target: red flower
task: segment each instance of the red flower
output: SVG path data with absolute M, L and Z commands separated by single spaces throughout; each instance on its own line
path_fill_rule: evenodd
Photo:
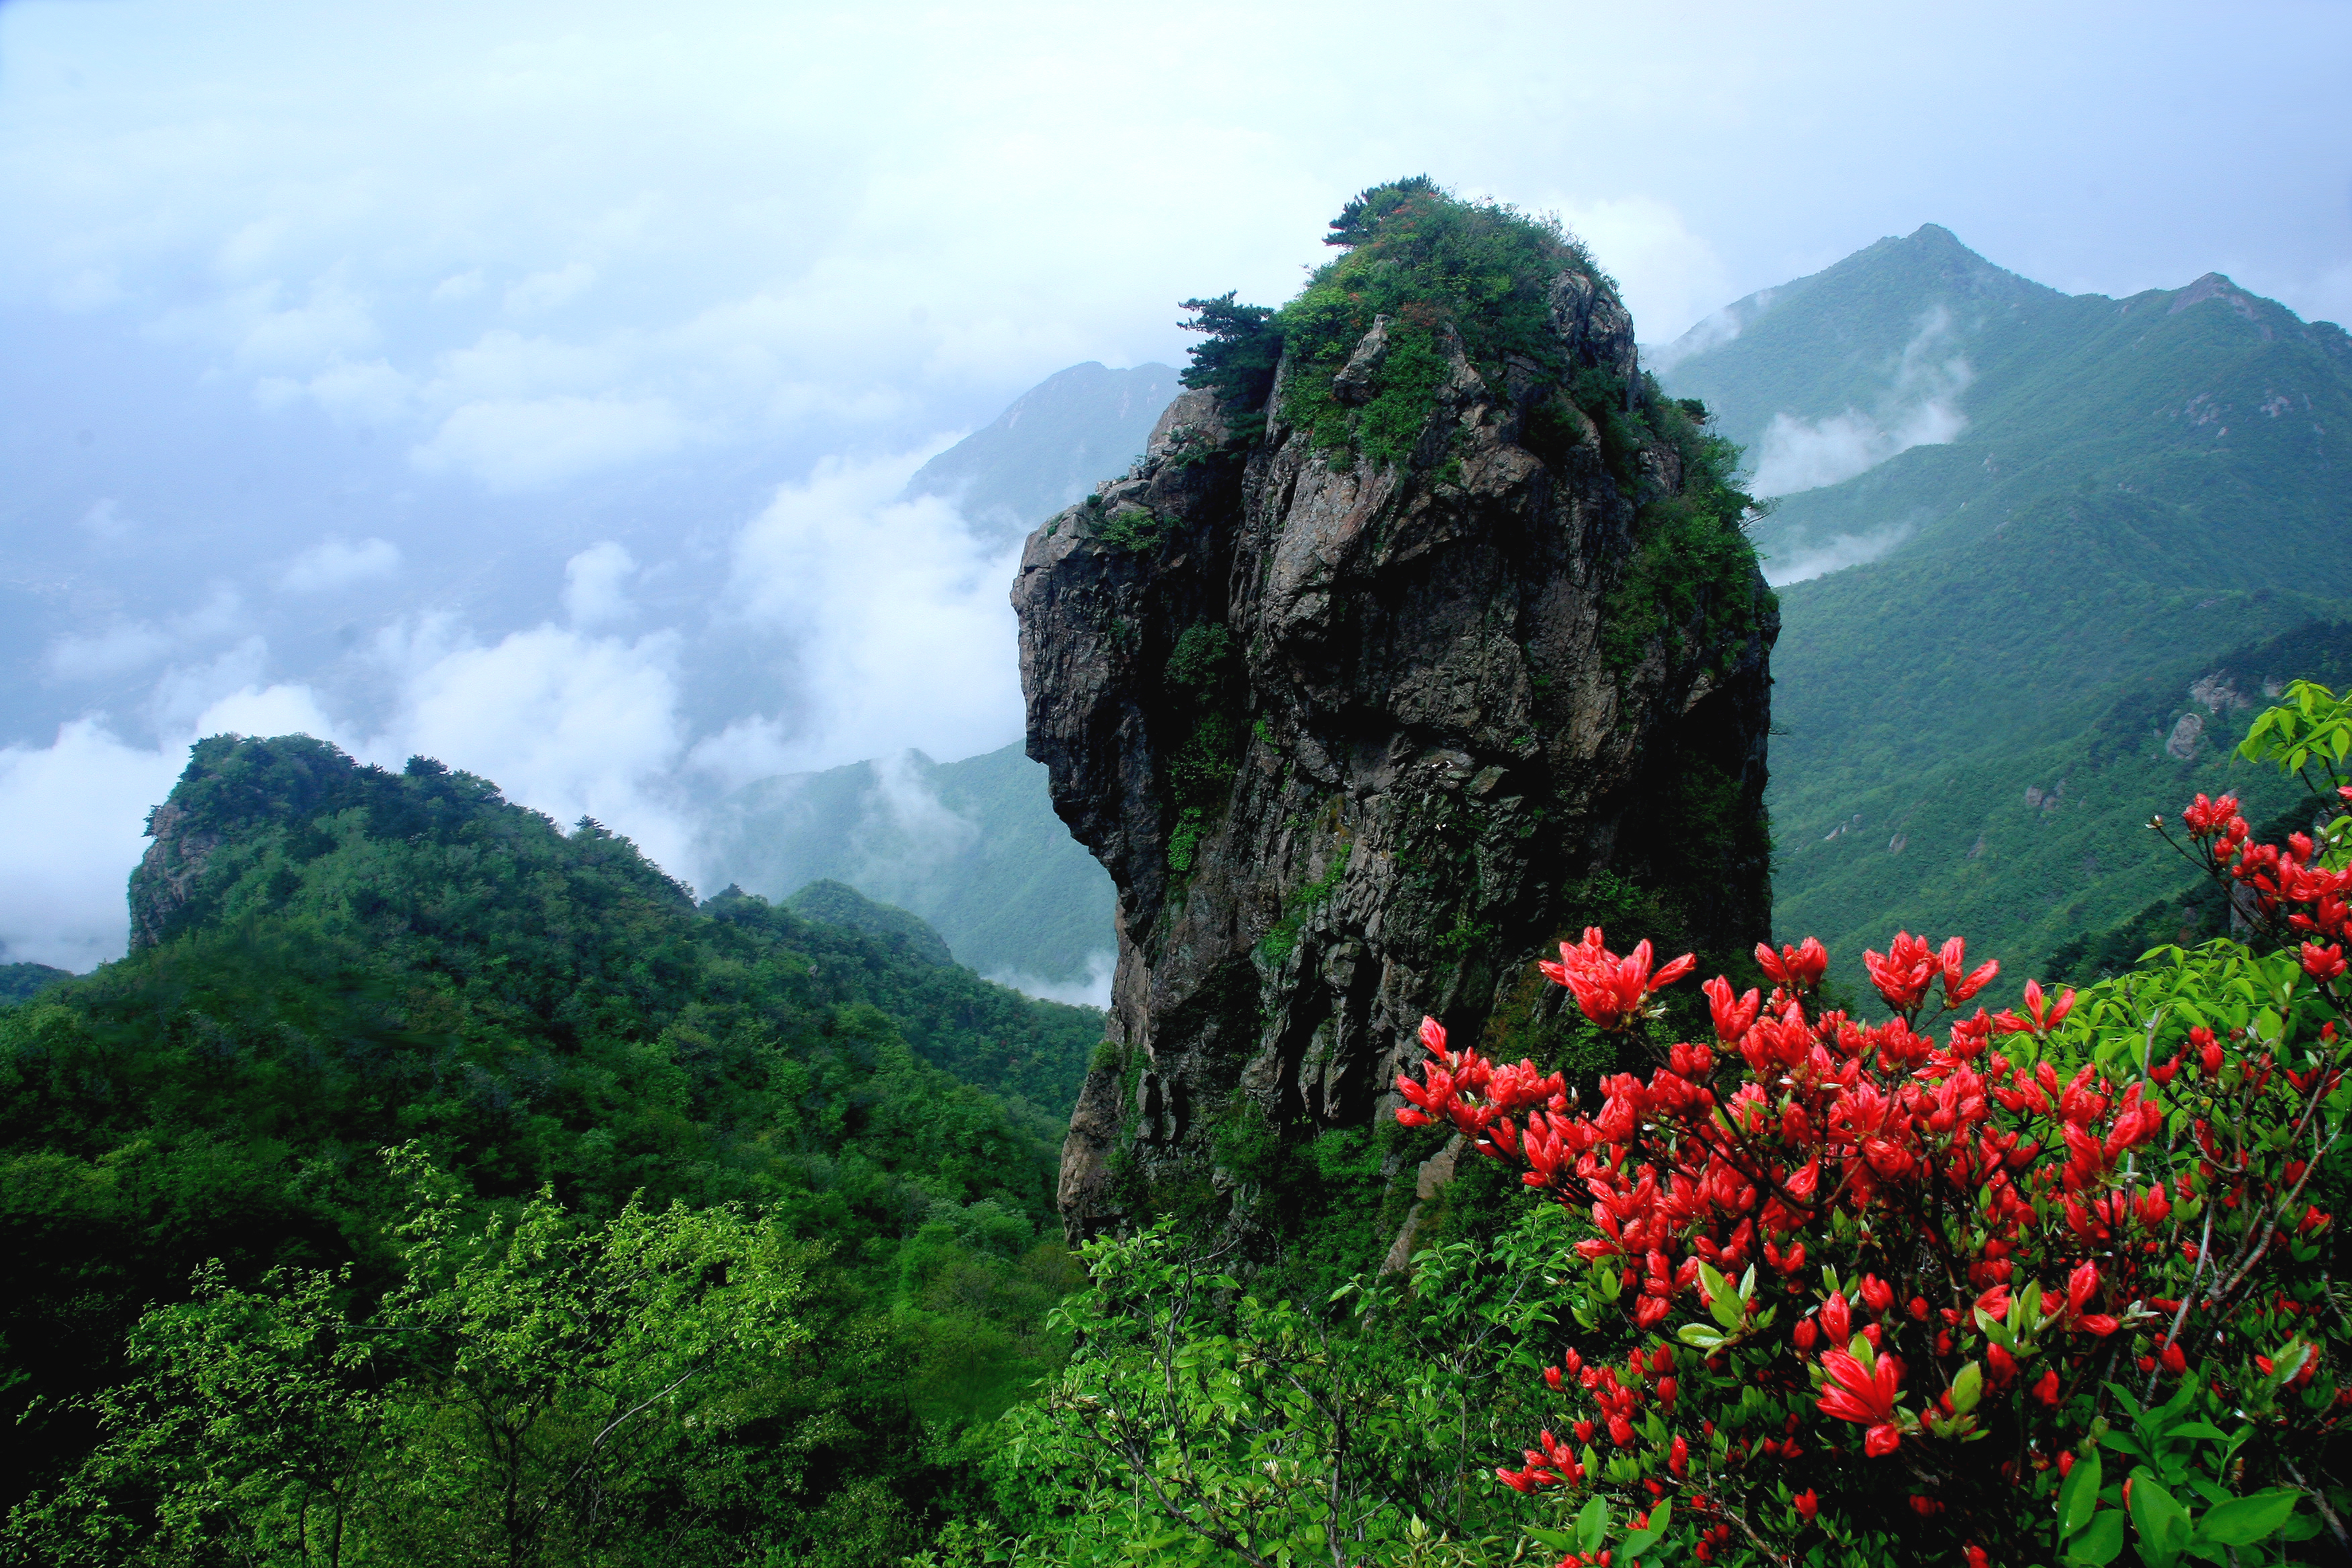
M 1999 961 L 1990 961 L 1965 973 L 1964 940 L 1956 936 L 1947 940 L 1938 954 L 1948 1005 L 1955 1008 L 1972 999 L 2000 973 Z
M 1815 1490 L 1810 1489 L 1793 1500 L 1796 1510 L 1803 1521 L 1809 1525 L 1813 1521 L 1818 1512 L 1819 1500 Z
M 1907 1016 L 1918 1006 L 1929 984 L 1942 972 L 1939 961 L 1925 940 L 1899 931 L 1885 955 L 1865 949 L 1864 964 L 1872 983 L 1893 1010 Z
M 1832 1416 L 1866 1426 L 1865 1452 L 1878 1458 L 1898 1446 L 1895 1402 L 1903 1372 L 1894 1357 L 1880 1355 L 1869 1371 L 1843 1350 L 1824 1352 L 1821 1362 L 1827 1379 L 1817 1407 Z
M 2033 1395 L 2046 1405 L 2054 1406 L 2058 1402 L 2060 1391 L 2059 1378 L 2054 1368 L 2047 1370 L 2032 1388 Z
M 1642 1004 L 1650 994 L 1684 977 L 1696 967 L 1696 955 L 1685 954 L 1653 972 L 1653 949 L 1646 938 L 1622 960 L 1604 947 L 1601 927 L 1589 927 L 1580 944 L 1561 943 L 1559 963 L 1544 962 L 1538 966 L 1548 978 L 1570 989 L 1586 1017 L 1602 1030 L 1619 1029 L 1637 1016 Z
M 2324 984 L 2346 973 L 2347 962 L 2340 943 L 2331 944 L 2325 949 L 2306 941 L 2301 947 L 2301 963 L 2305 973 Z
M 1783 946 L 1777 954 L 1769 944 L 1759 944 L 1754 952 L 1760 969 L 1770 981 L 1792 992 L 1809 991 L 1818 984 L 1827 967 L 1827 952 L 1816 937 L 1807 937 L 1800 947 Z
M 2023 994 L 2029 1017 L 2021 1018 L 2012 1010 L 2005 1010 L 1993 1019 L 1994 1032 L 2003 1035 L 2029 1033 L 2038 1036 L 2043 1035 L 2063 1022 L 2074 1004 L 2075 993 L 2070 988 L 2064 991 L 2055 1005 L 2044 1010 L 2044 994 L 2036 980 L 2028 979 Z

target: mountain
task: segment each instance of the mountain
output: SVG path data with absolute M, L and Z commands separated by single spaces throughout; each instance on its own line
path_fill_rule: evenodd
M 811 921 L 865 932 L 896 955 L 913 963 L 936 967 L 952 967 L 956 962 L 945 941 L 927 923 L 908 911 L 869 900 L 847 885 L 826 879 L 807 884 L 784 902 L 784 907 Z
M 743 887 L 780 900 L 819 879 L 845 884 L 867 898 L 901 908 L 929 923 L 961 963 L 1039 994 L 1103 995 L 1114 939 L 1112 882 L 1054 813 L 1044 767 L 1028 760 L 1018 743 L 979 756 L 940 764 L 916 752 L 900 758 L 759 781 L 721 801 L 708 830 L 707 862 Z
M 1043 519 L 1080 498 L 1105 476 L 1121 470 L 1141 451 L 1156 419 L 1179 390 L 1176 371 L 1154 363 L 1116 372 L 1090 361 L 1058 373 L 1016 399 L 996 420 L 929 460 L 908 480 L 908 496 L 940 496 L 954 500 L 977 531 L 1010 542 L 1024 536 Z
M 1333 226 L 1343 251 L 1280 311 L 1214 302 L 1186 391 L 1127 473 L 1030 535 L 1015 589 L 1031 752 L 1049 766 L 1055 806 L 1118 883 L 1119 946 L 1108 1047 L 1089 1075 L 1064 1150 L 1058 1202 L 1073 1239 L 1171 1213 L 1192 1233 L 1231 1236 L 1252 1256 L 1365 1267 L 1410 1244 L 1418 1162 L 1395 1140 L 1396 1081 L 1427 1016 L 1507 1060 L 1530 1054 L 1584 1075 L 1614 1064 L 1608 1042 L 1560 1017 L 1533 963 L 1589 924 L 1701 948 L 1717 963 L 1748 950 L 1768 916 L 1769 848 L 1761 808 L 1774 612 L 1727 485 L 1733 453 L 1636 374 L 1631 317 L 1589 257 L 1555 229 L 1411 180 L 1365 192 Z
M 1743 300 L 1658 356 L 1671 391 L 1704 400 L 1720 429 L 1748 443 L 1759 488 L 1783 493 L 1753 534 L 1781 594 L 1770 801 L 1776 827 L 1775 923 L 1783 936 L 1817 933 L 1849 962 L 1900 927 L 1968 933 L 2021 973 L 2087 928 L 2103 927 L 2168 891 L 2180 879 L 2161 844 L 2137 826 L 2200 789 L 2240 788 L 2259 810 L 2284 807 L 2283 786 L 2226 761 L 2232 717 L 2281 679 L 2335 667 L 2333 624 L 2352 608 L 2352 560 L 2339 548 L 2352 523 L 2352 339 L 2213 276 L 2121 300 L 2062 294 L 2000 270 L 1934 226 L 1869 247 L 1822 273 Z
M 0 1003 L 22 1001 L 29 998 L 55 984 L 72 978 L 72 972 L 36 963 L 0 963 Z
M 1050 1230 L 1052 1151 L 1102 1026 L 1098 1013 L 1023 997 L 952 964 L 920 924 L 836 889 L 785 909 L 733 889 L 699 904 L 624 840 L 586 819 L 568 832 L 478 778 L 419 757 L 394 774 L 297 737 L 205 740 L 150 826 L 154 840 L 130 889 L 135 936 L 129 956 L 0 1012 L 0 1233 L 12 1286 L 0 1309 L 0 1432 L 11 1489 L 56 1473 L 91 1437 L 89 1411 L 71 1402 L 121 1371 L 120 1337 L 146 1304 L 184 1299 L 195 1268 L 213 1258 L 240 1285 L 275 1266 L 352 1266 L 362 1296 L 384 1285 L 403 1191 L 381 1152 L 416 1143 L 475 1205 L 493 1210 L 549 1186 L 576 1213 L 608 1217 L 636 1194 L 651 1205 L 746 1204 L 825 1256 L 810 1405 L 761 1415 L 744 1430 L 812 1443 L 777 1506 L 810 1509 L 882 1466 L 921 1493 L 923 1424 L 970 1420 L 1037 1373 L 1043 1311 L 1066 1278 Z M 939 1268 L 958 1270 L 964 1297 L 931 1299 L 926 1283 Z

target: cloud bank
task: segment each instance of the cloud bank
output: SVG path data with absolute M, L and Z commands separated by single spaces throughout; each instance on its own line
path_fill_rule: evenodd
M 998 748 L 1019 734 L 1023 717 L 1008 589 L 1018 552 L 979 541 L 949 501 L 899 497 L 929 447 L 886 458 L 827 462 L 805 481 L 776 487 L 768 502 L 732 531 L 719 599 L 702 619 L 636 630 L 644 571 L 627 548 L 607 540 L 573 553 L 562 568 L 562 618 L 493 636 L 445 610 L 396 616 L 349 656 L 364 679 L 339 688 L 281 674 L 268 639 L 245 628 L 238 599 L 223 590 L 181 616 L 122 625 L 51 647 L 48 663 L 61 677 L 152 672 L 127 720 L 90 710 L 63 725 L 48 743 L 0 750 L 0 820 L 23 826 L 0 837 L 0 940 L 16 957 L 82 969 L 123 951 L 123 882 L 142 850 L 141 824 L 168 792 L 195 739 L 215 732 L 310 734 L 388 768 L 419 752 L 496 781 L 510 798 L 567 824 L 588 816 L 629 837 L 674 876 L 698 881 L 706 811 L 721 792 L 755 778 L 920 750 L 952 759 Z M 783 702 L 769 708 L 698 716 L 686 689 L 688 664 L 740 658 L 787 669 Z M 329 540 L 294 558 L 278 576 L 286 592 L 312 594 L 382 579 L 400 563 L 385 542 Z M 930 838 L 972 832 L 905 773 L 884 767 L 884 784 L 903 831 Z

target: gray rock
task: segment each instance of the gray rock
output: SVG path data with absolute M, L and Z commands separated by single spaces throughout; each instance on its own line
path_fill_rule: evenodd
M 1395 1074 L 1421 1058 L 1413 1031 L 1429 1013 L 1463 1038 L 1514 1047 L 1517 1029 L 1551 1004 L 1527 982 L 1537 955 L 1593 918 L 1597 873 L 1677 900 L 1700 947 L 1727 954 L 1769 929 L 1762 807 L 1774 604 L 1759 574 L 1710 622 L 1706 605 L 1652 634 L 1629 666 L 1603 658 L 1604 616 L 1635 552 L 1637 506 L 1679 489 L 1682 465 L 1664 444 L 1636 453 L 1622 481 L 1609 469 L 1593 427 L 1529 362 L 1474 367 L 1450 328 L 1438 340 L 1454 364 L 1409 461 L 1341 465 L 1268 409 L 1264 440 L 1234 444 L 1213 395 L 1192 390 L 1171 406 L 1147 456 L 1106 491 L 1165 521 L 1153 549 L 1118 549 L 1070 514 L 1030 536 L 1014 589 L 1031 756 L 1047 766 L 1056 811 L 1117 884 L 1118 953 L 1108 1031 L 1115 1050 L 1086 1084 L 1064 1151 L 1058 1202 L 1073 1240 L 1124 1226 L 1176 1187 L 1221 1194 L 1229 1225 L 1245 1235 L 1258 1223 L 1250 1177 L 1219 1165 L 1214 1130 L 1234 1117 L 1261 1117 L 1293 1137 L 1393 1115 Z M 1631 320 L 1606 283 L 1570 268 L 1551 285 L 1551 320 L 1570 365 L 1636 376 Z M 1719 780 L 1748 847 L 1699 868 L 1678 862 L 1664 803 L 1696 777 Z M 1178 645 L 1193 628 L 1220 628 L 1230 657 L 1213 691 L 1173 667 Z M 1541 454 L 1520 442 L 1539 404 L 1556 411 Z M 1213 795 L 1202 795 L 1204 748 L 1222 736 Z M 1378 353 L 1376 324 L 1339 375 Z
M 147 829 L 153 838 L 129 880 L 130 949 L 132 952 L 162 942 L 201 880 L 225 837 L 219 831 L 189 827 L 184 807 L 169 800 L 152 813 Z
M 1390 318 L 1378 314 L 1341 370 L 1333 378 L 1334 395 L 1343 403 L 1357 406 L 1368 401 L 1372 395 L 1374 378 L 1387 356 L 1389 342 L 1387 329 Z

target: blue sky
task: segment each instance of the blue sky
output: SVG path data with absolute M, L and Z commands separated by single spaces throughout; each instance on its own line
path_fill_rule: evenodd
M 1621 279 L 1645 341 L 1661 342 L 1727 301 L 1935 220 L 1996 262 L 2062 289 L 2123 294 L 2219 269 L 2314 318 L 2352 318 L 2352 147 L 2341 109 L 2352 6 L 1486 5 L 741 5 L 178 4 L 157 0 L 0 0 L 0 451 L 9 468 L 0 779 L 0 933 L 15 954 L 86 966 L 121 944 L 121 879 L 194 733 L 305 728 L 385 761 L 426 749 L 562 817 L 593 810 L 692 876 L 697 803 L 747 778 L 914 746 L 951 757 L 1018 737 L 1003 562 L 942 506 L 895 500 L 912 465 L 1065 364 L 1177 359 L 1176 300 L 1230 288 L 1275 303 L 1318 257 L 1320 226 L 1353 189 L 1410 171 L 1567 218 Z

